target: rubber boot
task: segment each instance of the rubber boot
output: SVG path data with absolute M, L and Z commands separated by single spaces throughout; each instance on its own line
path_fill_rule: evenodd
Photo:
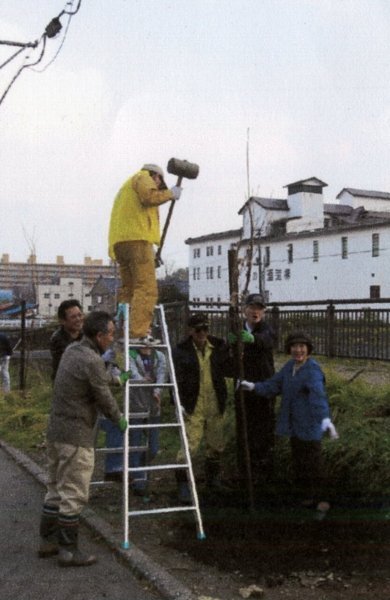
M 177 470 L 175 474 L 178 488 L 178 500 L 180 504 L 184 504 L 188 505 L 192 503 L 192 498 L 190 488 L 188 482 L 187 476 L 185 472 L 181 470 Z
M 47 505 L 43 505 L 40 526 L 40 543 L 38 551 L 38 557 L 44 558 L 58 554 L 59 549 L 58 546 L 58 507 Z
M 78 543 L 79 515 L 69 516 L 60 514 L 58 521 L 59 528 L 58 535 L 59 547 L 58 564 L 63 567 L 84 566 L 89 566 L 96 563 L 97 559 L 94 555 L 90 555 L 79 550 Z

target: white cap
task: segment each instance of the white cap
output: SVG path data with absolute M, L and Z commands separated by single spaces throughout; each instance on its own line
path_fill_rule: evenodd
M 163 178 L 164 178 L 164 173 L 162 168 L 155 164 L 149 163 L 147 163 L 142 166 L 142 170 L 145 170 L 152 171 L 158 174 Z

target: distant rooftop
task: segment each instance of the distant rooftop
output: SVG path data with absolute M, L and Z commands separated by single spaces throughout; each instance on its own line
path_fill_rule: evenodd
M 249 202 L 250 203 L 252 201 L 264 208 L 268 210 L 289 210 L 288 204 L 286 199 L 278 199 L 259 197 L 250 197 L 241 208 L 238 212 L 238 214 L 242 214 L 243 211 Z
M 223 232 L 213 233 L 193 238 L 187 238 L 185 241 L 186 244 L 198 243 L 199 242 L 209 241 L 221 239 L 229 237 L 240 237 L 243 229 L 239 229 L 229 230 Z
M 336 197 L 338 199 L 345 191 L 356 197 L 361 197 L 379 199 L 390 200 L 390 193 L 370 190 L 366 190 L 351 188 L 343 188 Z

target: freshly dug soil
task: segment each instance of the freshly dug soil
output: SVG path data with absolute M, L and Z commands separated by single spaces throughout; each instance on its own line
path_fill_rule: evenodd
M 242 598 L 239 591 L 254 584 L 263 589 L 265 598 L 272 600 L 287 598 L 294 600 L 340 600 L 365 600 L 370 597 L 380 600 L 388 600 L 390 596 L 390 509 L 382 504 L 364 507 L 346 500 L 343 506 L 333 506 L 325 518 L 320 520 L 315 510 L 299 509 L 275 496 L 263 494 L 252 511 L 246 506 L 241 492 L 234 489 L 216 497 L 209 494 L 200 486 L 199 490 L 206 540 L 198 540 L 194 513 L 174 513 L 174 516 L 134 517 L 130 519 L 130 540 L 201 597 L 231 600 Z M 93 492 L 90 506 L 120 531 L 121 487 L 116 484 L 110 488 L 101 488 Z M 132 497 L 130 510 L 163 505 L 172 506 L 176 503 L 174 482 L 162 479 L 153 483 L 154 495 L 147 506 L 142 498 Z

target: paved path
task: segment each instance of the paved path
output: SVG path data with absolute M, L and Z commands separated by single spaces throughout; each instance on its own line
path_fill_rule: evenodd
M 3 443 L 0 450 L 0 600 L 154 600 L 158 598 L 181 597 L 180 590 L 175 593 L 159 594 L 154 583 L 153 587 L 144 579 L 139 579 L 131 572 L 131 568 L 139 574 L 159 569 L 148 564 L 148 559 L 144 557 L 146 565 L 140 566 L 142 562 L 135 549 L 133 559 L 138 565 L 138 569 L 130 562 L 122 564 L 118 560 L 118 554 L 84 526 L 80 532 L 80 546 L 97 555 L 100 561 L 95 565 L 83 568 L 62 568 L 57 565 L 56 557 L 41 559 L 37 557 L 38 532 L 40 512 L 44 489 L 33 476 L 18 464 L 25 462 L 25 468 L 36 463 L 30 463 L 29 459 L 17 451 L 5 452 Z M 158 578 L 154 572 L 152 579 Z M 169 588 L 169 581 L 164 584 Z

